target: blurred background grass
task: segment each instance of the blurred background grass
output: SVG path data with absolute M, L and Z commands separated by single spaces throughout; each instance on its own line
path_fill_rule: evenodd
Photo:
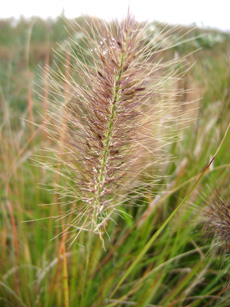
M 107 227 L 111 239 L 106 238 L 106 252 L 101 247 L 100 239 L 95 238 L 93 247 L 84 306 L 229 306 L 230 297 L 228 259 L 212 242 L 212 238 L 204 240 L 202 211 L 220 195 L 225 201 L 229 201 L 230 132 L 211 169 L 191 196 L 185 207 L 178 213 L 142 259 L 129 277 L 110 301 L 106 301 L 121 277 L 152 235 L 188 192 L 198 176 L 211 159 L 221 139 L 230 120 L 230 34 L 214 30 L 192 29 L 172 27 L 171 41 L 186 32 L 185 42 L 165 52 L 165 58 L 170 58 L 187 56 L 188 61 L 195 64 L 184 76 L 177 86 L 183 91 L 177 100 L 194 101 L 186 107 L 194 109 L 192 122 L 181 132 L 180 141 L 170 146 L 169 151 L 176 158 L 166 166 L 159 182 L 154 191 L 155 197 L 147 195 L 143 198 L 134 197 L 134 206 L 124 208 L 133 218 L 125 215 L 117 220 L 117 225 L 112 224 Z M 54 49 L 58 50 L 70 35 L 76 35 L 61 17 L 55 21 L 36 18 L 29 20 L 0 20 L 0 196 L 1 200 L 0 223 L 0 306 L 65 306 L 62 288 L 62 260 L 60 254 L 61 238 L 52 239 L 61 231 L 54 219 L 46 217 L 58 216 L 58 206 L 40 206 L 44 204 L 51 204 L 56 201 L 55 196 L 47 190 L 52 187 L 53 174 L 47 170 L 35 166 L 33 160 L 41 148 L 53 146 L 52 142 L 39 127 L 29 123 L 41 124 L 46 113 L 49 86 L 46 80 L 50 71 L 41 69 L 46 63 L 56 70 L 53 60 L 55 56 Z M 79 306 L 85 265 L 85 247 L 88 235 L 82 233 L 77 244 L 73 245 L 67 252 L 68 269 L 69 277 L 68 281 L 70 306 Z M 154 33 L 161 31 L 163 25 L 155 23 L 149 26 L 149 31 Z M 49 161 L 49 153 L 42 152 L 44 161 Z M 78 22 L 83 23 L 83 18 L 79 17 Z M 45 190 L 40 188 L 41 184 L 46 186 Z M 38 219 L 40 221 L 24 222 Z

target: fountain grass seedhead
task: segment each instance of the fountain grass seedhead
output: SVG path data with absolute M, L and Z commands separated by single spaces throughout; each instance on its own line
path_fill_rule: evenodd
M 216 199 L 209 205 L 207 207 L 204 212 L 205 224 L 204 229 L 207 236 L 213 238 L 214 240 L 214 245 L 220 247 L 222 251 L 227 252 L 229 253 L 230 249 L 230 208 L 229 201 L 225 201 L 218 195 Z
M 175 85 L 180 76 L 176 68 L 179 60 L 164 61 L 163 53 L 171 45 L 165 45 L 166 40 L 161 39 L 162 45 L 153 34 L 153 38 L 146 30 L 149 24 L 138 23 L 129 14 L 126 19 L 121 22 L 114 22 L 108 23 L 94 18 L 88 19 L 83 26 L 77 26 L 76 33 L 64 47 L 62 52 L 57 56 L 60 61 L 51 75 L 52 95 L 51 107 L 49 115 L 50 120 L 46 127 L 51 138 L 57 142 L 56 155 L 60 168 L 55 170 L 65 178 L 65 185 L 62 189 L 69 205 L 68 209 L 61 218 L 71 216 L 66 228 L 74 240 L 82 230 L 94 232 L 102 237 L 108 221 L 113 219 L 114 213 L 119 213 L 122 204 L 128 201 L 130 191 L 136 187 L 140 194 L 152 190 L 157 168 L 165 159 L 164 147 L 174 139 L 174 129 L 182 119 L 181 109 L 176 96 Z M 180 58 L 180 70 L 184 63 Z M 61 69 L 63 59 L 65 72 Z M 170 34 L 166 33 L 168 43 Z

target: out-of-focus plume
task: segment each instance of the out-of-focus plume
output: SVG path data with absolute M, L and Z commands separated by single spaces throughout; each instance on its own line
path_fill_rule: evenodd
M 218 195 L 216 199 L 210 204 L 207 206 L 204 212 L 205 224 L 204 229 L 207 236 L 213 238 L 214 240 L 214 245 L 220 247 L 222 251 L 229 252 L 230 250 L 230 208 L 229 201 L 225 201 Z

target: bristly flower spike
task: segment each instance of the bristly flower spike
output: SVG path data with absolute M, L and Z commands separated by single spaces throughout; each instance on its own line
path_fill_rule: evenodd
M 167 135 L 168 127 L 178 122 L 173 85 L 177 79 L 173 63 L 161 60 L 161 47 L 159 43 L 154 47 L 155 38 L 146 41 L 146 24 L 139 24 L 129 15 L 122 23 L 114 22 L 109 24 L 96 19 L 92 19 L 76 33 L 69 45 L 69 74 L 68 79 L 57 64 L 56 72 L 53 69 L 51 82 L 53 90 L 49 123 L 46 127 L 51 138 L 57 141 L 56 158 L 62 166 L 60 174 L 64 176 L 66 187 L 62 188 L 64 197 L 68 199 L 68 209 L 61 218 L 71 216 L 71 220 L 66 226 L 73 242 L 81 231 L 92 231 L 101 237 L 105 231 L 107 222 L 112 219 L 115 212 L 119 215 L 120 206 L 123 202 L 127 202 L 128 194 L 132 187 L 139 185 L 143 187 L 142 192 L 148 188 L 149 181 L 141 180 L 148 175 L 151 179 L 153 166 L 164 160 L 163 147 L 172 140 Z
M 222 251 L 229 252 L 230 250 L 230 207 L 229 202 L 225 201 L 224 202 L 220 196 L 218 196 L 216 200 L 211 204 L 207 206 L 204 213 L 205 221 L 205 233 L 210 237 L 214 238 L 214 245 L 220 247 Z

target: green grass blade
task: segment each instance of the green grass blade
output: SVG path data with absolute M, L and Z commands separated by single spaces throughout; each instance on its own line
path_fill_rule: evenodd
M 153 243 L 169 223 L 178 211 L 183 205 L 187 200 L 195 189 L 207 171 L 213 162 L 222 146 L 226 137 L 230 127 L 230 123 L 229 123 L 227 128 L 221 141 L 215 153 L 210 161 L 203 171 L 200 176 L 195 183 L 189 193 L 185 196 L 177 207 L 166 220 L 150 239 L 136 258 L 133 262 L 129 267 L 123 276 L 118 283 L 111 295 L 110 300 L 124 281 L 130 274 L 142 258 L 146 253 Z

